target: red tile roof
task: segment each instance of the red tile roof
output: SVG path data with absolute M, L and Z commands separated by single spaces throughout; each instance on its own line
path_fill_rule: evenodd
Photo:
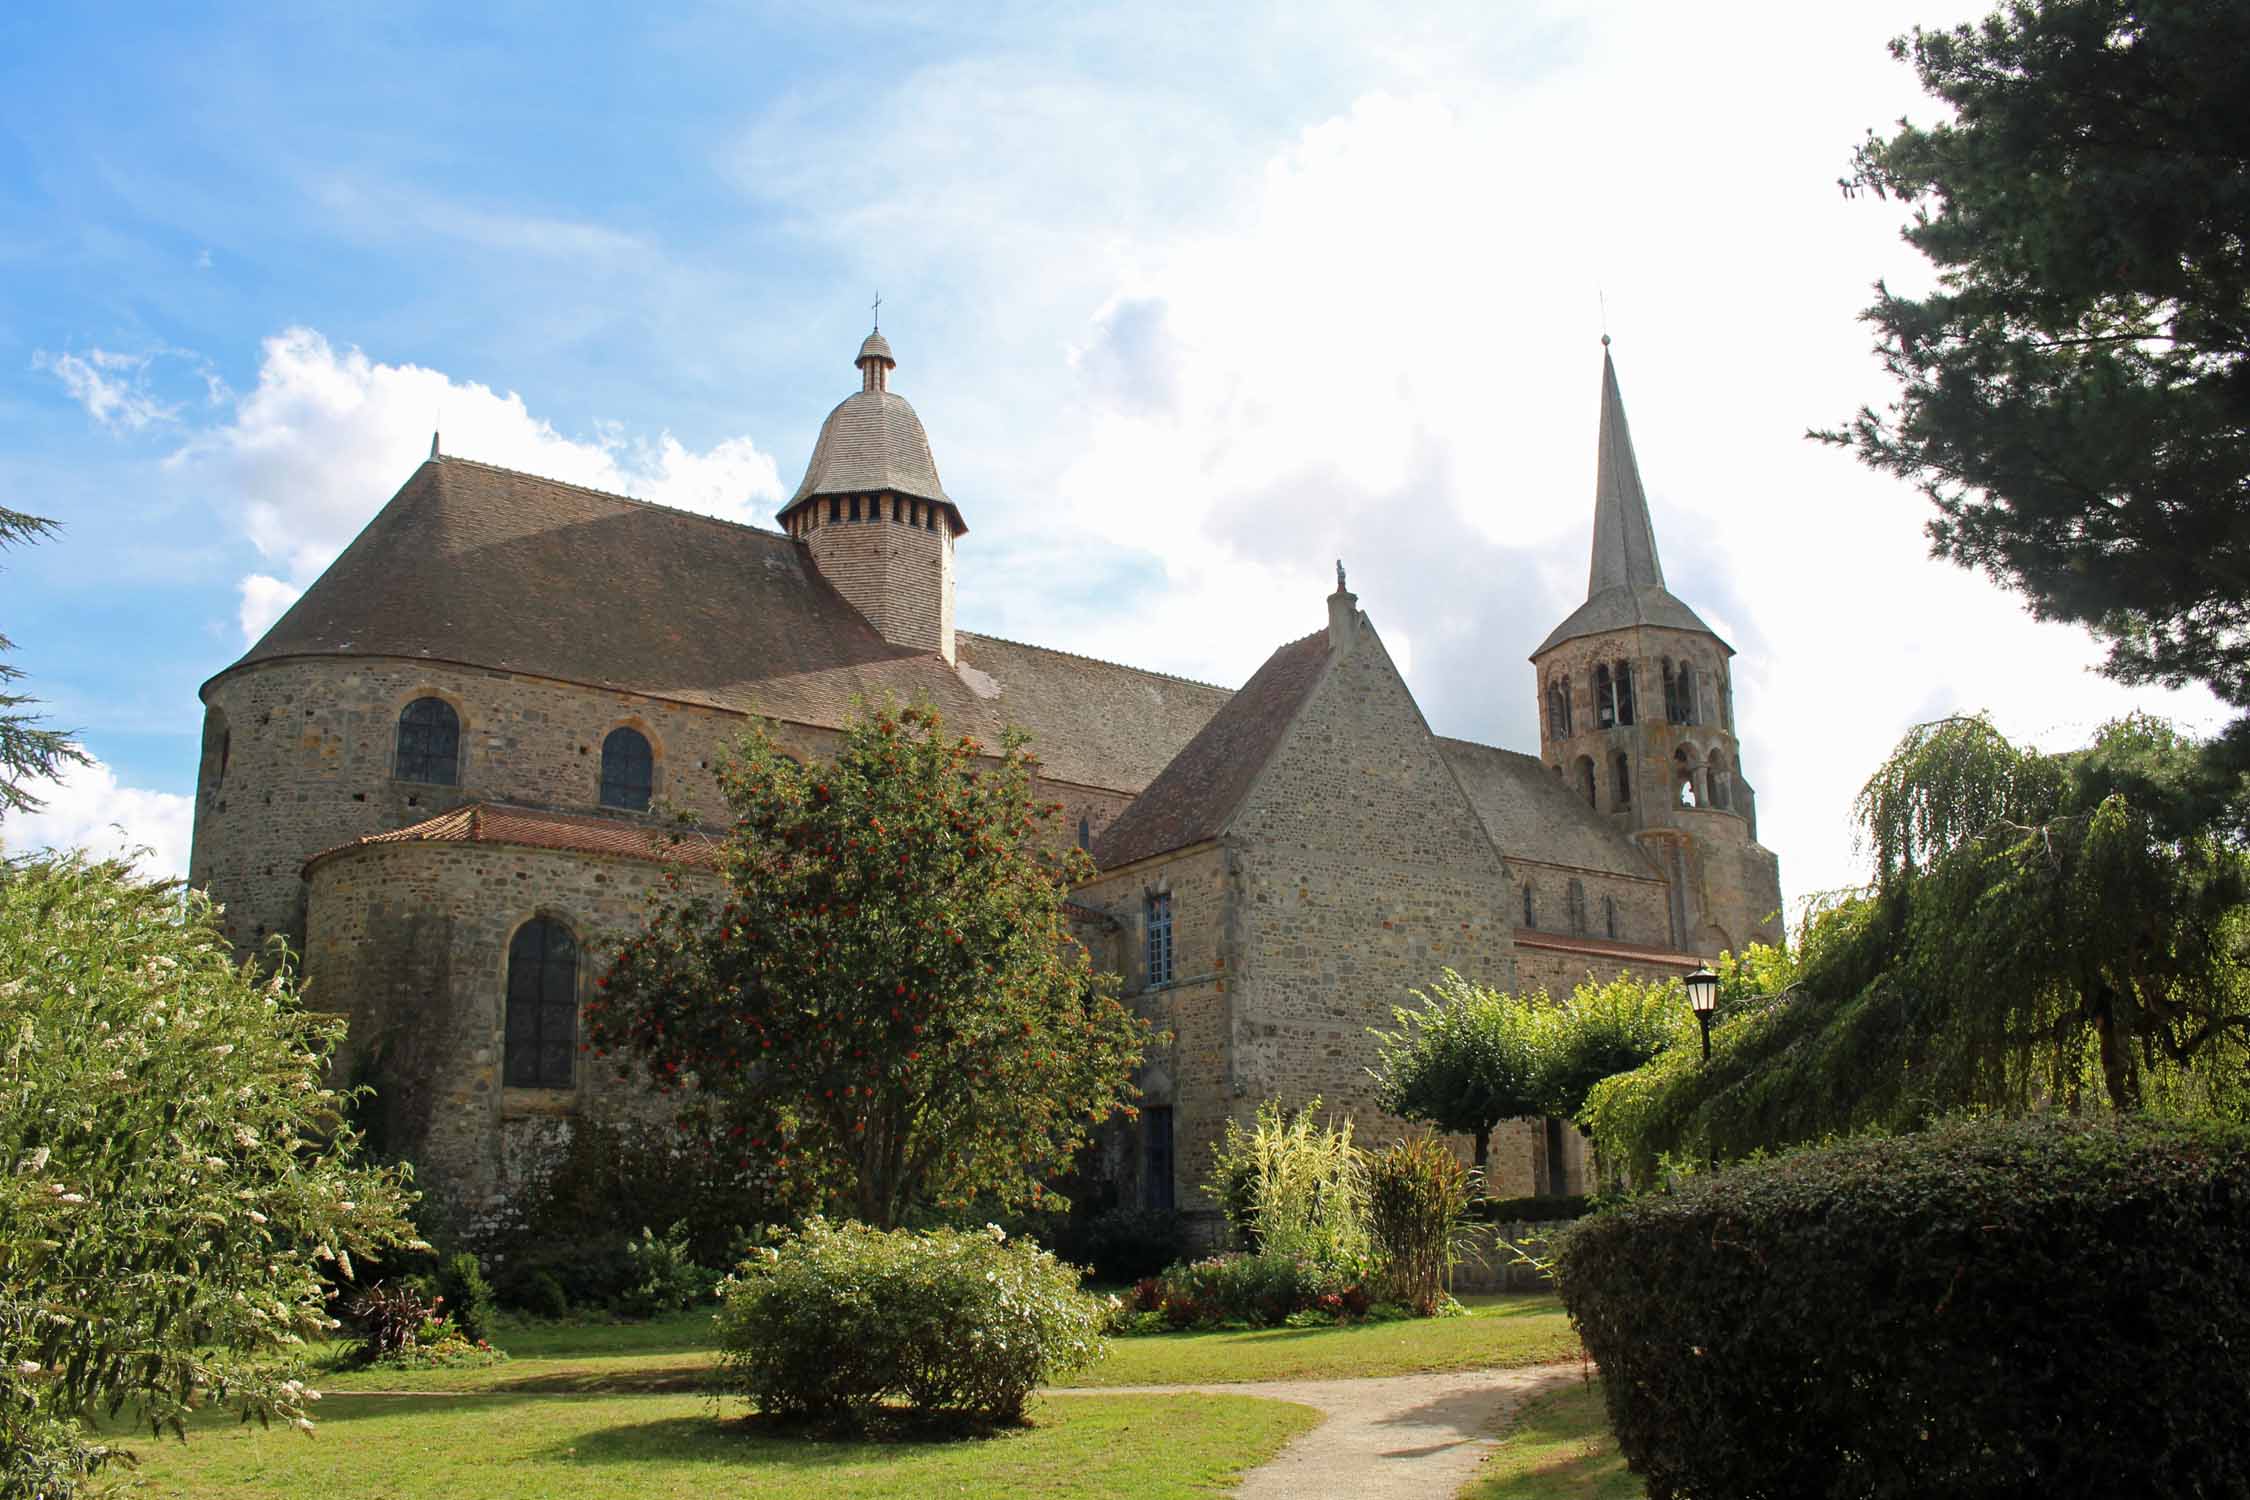
M 719 838 L 707 830 L 664 827 L 604 817 L 565 813 L 493 803 L 474 802 L 406 827 L 364 837 L 311 856 L 305 869 L 328 857 L 369 846 L 408 843 L 481 843 L 711 866 L 715 864 Z
M 1519 946 L 1574 953 L 1689 969 L 1700 966 L 1704 961 L 1700 956 L 1666 948 L 1546 932 L 1520 927 L 1515 932 L 1515 943 Z

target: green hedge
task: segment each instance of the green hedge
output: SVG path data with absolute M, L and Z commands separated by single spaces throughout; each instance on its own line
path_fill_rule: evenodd
M 1595 1200 L 1586 1195 L 1536 1195 L 1502 1199 L 1494 1198 L 1471 1198 L 1465 1218 L 1471 1222 L 1507 1224 L 1557 1222 L 1582 1218 L 1593 1210 Z
M 1569 1231 L 1559 1250 L 1560 1293 L 1600 1367 L 1618 1443 L 1657 1500 L 1679 1497 L 2006 1497 L 2245 1496 L 2250 1484 L 2250 1131 L 2228 1127 L 2034 1120 L 1953 1124 L 1923 1134 L 1851 1143 L 1736 1168 L 1607 1210 Z

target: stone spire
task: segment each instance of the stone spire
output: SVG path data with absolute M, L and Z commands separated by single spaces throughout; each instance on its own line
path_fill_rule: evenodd
M 1640 478 L 1616 374 L 1605 334 L 1598 444 L 1597 488 L 1588 591 L 1589 599 L 1610 588 L 1664 587 L 1664 580 L 1645 492 Z

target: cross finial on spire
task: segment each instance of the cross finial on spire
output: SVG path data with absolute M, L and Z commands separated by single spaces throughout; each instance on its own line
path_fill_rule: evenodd
M 879 312 L 882 299 L 878 292 L 872 305 L 874 330 L 879 331 Z
M 1340 558 L 1336 562 L 1337 584 L 1337 593 L 1347 592 L 1345 566 Z

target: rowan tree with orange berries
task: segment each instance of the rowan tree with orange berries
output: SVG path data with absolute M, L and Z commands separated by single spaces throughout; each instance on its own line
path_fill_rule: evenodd
M 845 731 L 833 763 L 799 764 L 759 724 L 724 757 L 718 773 L 734 822 L 718 853 L 723 894 L 694 894 L 675 881 L 643 931 L 623 945 L 587 1011 L 587 1045 L 632 1059 L 676 1105 L 680 1128 L 741 1168 L 766 1173 L 783 1201 L 893 1229 L 911 1209 L 1055 1202 L 1049 1189 L 1096 1127 L 1138 1097 L 1131 1078 L 1149 1034 L 1069 932 L 1063 908 L 1069 890 L 1093 872 L 1089 858 L 1057 834 L 1060 806 L 1037 797 L 1028 742 L 1012 730 L 996 753 L 946 729 L 933 709 L 887 704 L 863 710 Z

